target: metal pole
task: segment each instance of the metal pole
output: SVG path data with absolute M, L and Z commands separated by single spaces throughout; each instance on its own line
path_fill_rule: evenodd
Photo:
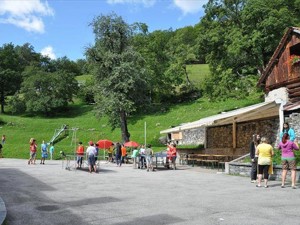
M 145 141 L 145 149 L 146 147 L 146 121 L 144 125 L 144 129 Z

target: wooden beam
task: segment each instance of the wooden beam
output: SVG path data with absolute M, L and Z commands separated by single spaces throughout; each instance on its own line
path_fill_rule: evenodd
M 300 101 L 300 97 L 297 97 L 290 99 L 290 102 L 295 103 L 295 102 L 299 102 Z
M 300 97 L 300 90 L 299 92 L 295 92 L 291 94 L 288 95 L 289 98 L 298 97 Z
M 296 87 L 298 88 L 292 88 L 287 90 L 289 94 L 294 94 L 292 93 L 299 92 L 300 91 L 300 87 Z
M 236 123 L 235 119 L 234 119 L 232 127 L 233 130 L 232 131 L 233 145 L 233 149 L 236 149 L 237 144 L 236 135 Z
M 295 78 L 292 80 L 287 82 L 286 88 L 287 87 L 289 89 L 295 88 L 300 86 L 299 79 L 300 78 Z

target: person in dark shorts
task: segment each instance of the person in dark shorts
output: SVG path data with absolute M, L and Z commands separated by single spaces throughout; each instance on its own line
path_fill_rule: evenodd
M 77 157 L 77 168 L 81 168 L 82 166 L 83 159 L 84 153 L 84 145 L 83 147 L 82 142 L 77 143 L 79 144 L 79 145 L 76 151 Z
M 251 172 L 251 183 L 255 183 L 257 179 L 257 166 L 258 156 L 255 154 L 257 145 L 260 143 L 260 135 L 256 134 L 254 134 L 252 138 L 252 140 L 250 144 L 250 156 L 252 165 Z
M 294 152 L 294 150 L 299 150 L 299 147 L 296 139 L 292 141 L 288 139 L 290 138 L 288 133 L 284 133 L 281 141 L 279 144 L 278 149 L 281 150 L 282 154 L 281 158 L 282 162 L 282 182 L 281 187 L 284 188 L 285 186 L 285 181 L 288 169 L 292 170 L 291 171 L 292 188 L 296 190 L 296 171 L 297 167 L 296 160 Z

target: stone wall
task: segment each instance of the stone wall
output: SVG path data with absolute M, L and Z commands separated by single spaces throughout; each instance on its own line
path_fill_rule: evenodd
M 185 145 L 194 144 L 198 145 L 200 144 L 204 144 L 205 140 L 205 127 L 201 127 L 201 128 L 192 129 L 188 130 L 183 130 L 182 133 L 182 139 L 180 143 L 181 144 Z
M 250 181 L 251 164 L 249 163 L 242 163 L 230 162 L 229 165 L 229 169 L 228 173 L 232 175 L 237 175 L 250 177 L 249 178 Z M 281 181 L 281 179 L 282 167 L 277 165 L 273 167 L 273 173 L 274 174 L 270 175 L 269 180 L 272 180 Z M 297 167 L 297 176 L 296 178 L 297 182 L 300 181 L 300 175 L 299 170 L 300 172 L 300 167 Z M 286 178 L 287 181 L 291 181 L 291 178 L 290 171 L 289 171 Z
M 292 128 L 296 131 L 295 132 L 297 138 L 299 142 L 300 140 L 300 113 L 293 113 L 291 114 L 287 117 L 285 117 L 285 122 L 288 122 L 291 128 Z

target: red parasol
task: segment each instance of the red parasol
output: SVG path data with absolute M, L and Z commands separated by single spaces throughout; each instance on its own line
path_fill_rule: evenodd
M 102 149 L 107 149 L 114 143 L 112 141 L 105 139 L 103 140 L 99 140 L 97 143 L 99 148 Z
M 124 146 L 127 147 L 137 147 L 140 145 L 138 143 L 133 141 L 131 141 L 124 143 Z

